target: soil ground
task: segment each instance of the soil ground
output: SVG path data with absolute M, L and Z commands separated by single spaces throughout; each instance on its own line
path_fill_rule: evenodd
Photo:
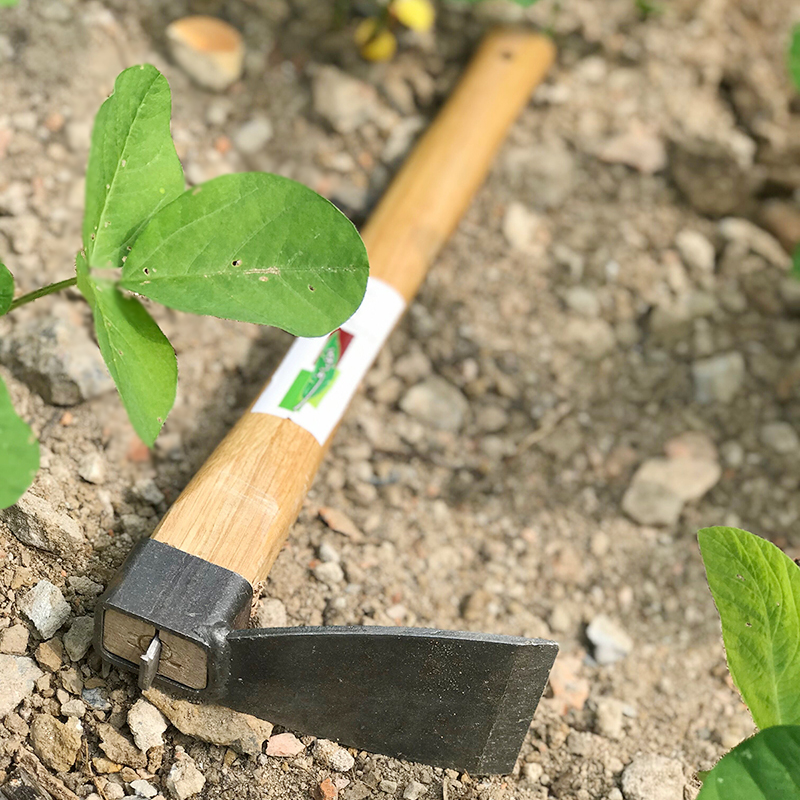
M 426 798 L 619 800 L 623 769 L 643 753 L 662 755 L 679 763 L 687 799 L 697 793 L 696 776 L 754 728 L 728 677 L 716 613 L 706 585 L 694 533 L 704 525 L 736 524 L 771 538 L 795 556 L 800 446 L 790 435 L 776 443 L 768 424 L 798 425 L 800 304 L 787 275 L 788 254 L 763 232 L 766 227 L 787 247 L 797 238 L 800 127 L 783 57 L 794 13 L 790 0 L 675 0 L 647 15 L 631 0 L 545 0 L 526 13 L 504 4 L 442 12 L 436 37 L 406 40 L 390 65 L 362 64 L 345 34 L 329 32 L 329 4 L 307 0 L 154 2 L 47 0 L 0 11 L 0 253 L 24 290 L 67 276 L 80 240 L 82 185 L 91 119 L 122 67 L 147 60 L 164 70 L 173 89 L 173 133 L 190 182 L 241 169 L 273 170 L 310 184 L 363 222 L 412 140 L 386 155 L 391 130 L 408 117 L 431 120 L 488 23 L 520 17 L 552 30 L 559 47 L 558 63 L 515 125 L 489 178 L 356 398 L 262 595 L 283 601 L 290 624 L 403 624 L 556 638 L 562 646 L 556 680 L 542 701 L 514 774 L 503 777 L 468 776 L 359 752 L 341 798 L 401 796 L 413 778 L 428 786 Z M 104 585 L 137 539 L 151 532 L 158 519 L 255 395 L 291 341 L 283 332 L 152 308 L 177 351 L 181 376 L 177 403 L 152 454 L 143 453 L 113 391 L 66 409 L 49 405 L 6 363 L 0 369 L 21 412 L 41 438 L 44 465 L 31 492 L 79 523 L 89 544 L 77 558 L 27 547 L 0 521 L 0 625 L 21 621 L 17 600 L 43 576 L 61 587 L 75 615 L 91 613 L 94 604 L 66 580 L 80 574 Z M 305 754 L 291 759 L 241 757 L 169 729 L 161 770 L 148 779 L 160 790 L 181 744 L 206 777 L 203 797 L 306 798 L 330 772 Z M 637 467 L 688 432 L 700 432 L 706 460 L 721 465 L 719 480 L 703 497 L 689 500 L 675 523 L 645 526 L 623 512 L 622 503 Z M 222 96 L 199 89 L 166 55 L 164 24 L 191 10 L 218 13 L 244 31 L 248 49 L 245 78 Z M 332 63 L 377 88 L 381 113 L 354 133 L 339 134 L 315 111 L 310 88 L 319 64 Z M 407 390 L 438 374 L 470 401 L 462 422 L 448 431 L 401 409 Z M 0 320 L 0 339 L 13 341 L 38 320 L 54 316 L 90 331 L 89 312 L 77 294 L 69 291 Z M 612 618 L 632 640 L 627 656 L 598 665 L 585 628 L 601 614 Z M 61 779 L 81 797 L 108 787 L 108 777 L 94 778 L 86 759 L 100 755 L 92 710 L 84 721 L 86 752 Z M 697 369 L 718 354 L 737 354 L 745 369 L 725 375 L 730 391 L 704 396 Z M 236 131 L 256 114 L 269 118 L 275 133 L 256 154 L 237 151 Z M 139 694 L 132 679 L 113 670 L 106 680 L 116 725 Z M 29 737 L 24 727 L 0 726 L 0 774 L 13 771 L 17 750 Z M 345 579 L 329 586 L 312 575 L 322 546 L 341 560 Z M 320 506 L 344 512 L 364 534 L 362 539 L 334 533 L 317 517 Z M 35 691 L 17 711 L 21 721 L 53 706 L 53 690 Z M 79 478 L 79 464 L 99 455 L 107 475 L 98 486 Z M 98 674 L 92 656 L 79 665 L 85 679 Z M 750 220 L 763 228 L 725 226 L 727 217 Z M 692 251 L 686 231 L 706 241 Z

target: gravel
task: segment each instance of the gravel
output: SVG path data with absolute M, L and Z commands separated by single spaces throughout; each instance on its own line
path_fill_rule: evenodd
M 64 648 L 67 654 L 72 661 L 80 661 L 87 653 L 91 645 L 94 632 L 94 617 L 90 616 L 82 616 L 75 619 L 68 630 L 63 637 L 63 642 Z
M 166 781 L 166 786 L 171 795 L 178 800 L 184 800 L 200 793 L 205 786 L 206 780 L 194 761 L 181 747 L 177 747 L 175 752 L 176 760 L 170 769 Z
M 168 726 L 167 721 L 159 709 L 145 699 L 139 698 L 128 711 L 127 718 L 128 725 L 132 733 L 137 748 L 144 752 L 153 747 L 159 747 L 164 744 L 163 735 Z
M 469 403 L 460 390 L 439 376 L 431 376 L 408 390 L 400 400 L 400 408 L 412 417 L 432 427 L 456 433 L 462 427 L 469 409 Z

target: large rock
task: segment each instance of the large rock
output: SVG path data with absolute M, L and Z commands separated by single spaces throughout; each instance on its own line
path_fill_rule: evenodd
M 31 728 L 31 737 L 33 746 L 36 753 L 43 762 L 57 772 L 64 772 L 69 770 L 74 764 L 82 743 L 82 725 L 77 718 L 71 717 L 66 723 L 62 723 L 50 714 L 38 714 L 34 718 Z
M 44 318 L 32 320 L 17 327 L 12 337 L 0 342 L 0 357 L 22 381 L 39 394 L 49 404 L 60 406 L 71 406 L 114 389 L 114 384 L 106 368 L 99 350 L 82 326 L 73 324 L 58 316 L 49 316 Z
M 0 517 L 8 526 L 14 536 L 25 544 L 63 557 L 72 558 L 80 552 L 86 542 L 82 529 L 71 517 L 55 510 L 49 502 L 29 491 L 22 496 L 15 505 L 0 511 Z
M 683 800 L 685 781 L 681 764 L 676 760 L 656 755 L 639 755 L 623 770 L 621 784 L 624 800 Z
M 431 376 L 407 391 L 400 401 L 400 406 L 403 411 L 419 420 L 436 428 L 456 432 L 461 429 L 470 404 L 460 390 L 439 376 Z
M 59 589 L 48 580 L 41 580 L 19 600 L 19 610 L 36 628 L 43 639 L 50 639 L 66 621 L 70 614 L 70 608 Z
M 35 682 L 45 674 L 39 669 L 31 658 L 9 655 L 0 655 L 0 674 L 3 678 L 0 682 L 0 720 L 15 709 L 21 702 L 33 692 Z
M 173 725 L 186 735 L 193 736 L 216 745 L 227 746 L 247 755 L 258 755 L 261 751 L 263 743 L 271 734 L 273 728 L 272 724 L 251 715 L 238 712 L 222 706 L 207 704 L 197 704 L 167 695 L 152 687 L 144 693 L 145 697 L 165 715 Z

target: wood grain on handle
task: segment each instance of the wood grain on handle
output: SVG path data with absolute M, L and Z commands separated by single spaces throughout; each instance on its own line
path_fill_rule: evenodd
M 536 34 L 502 29 L 486 37 L 450 99 L 403 166 L 362 232 L 369 256 L 371 275 L 391 284 L 408 301 L 414 296 L 436 254 L 453 231 L 485 177 L 510 126 L 553 61 L 554 48 L 550 40 Z M 166 514 L 153 538 L 243 575 L 251 584 L 265 578 L 279 553 L 330 442 L 322 447 L 311 434 L 292 421 L 258 413 L 246 413 L 219 445 Z

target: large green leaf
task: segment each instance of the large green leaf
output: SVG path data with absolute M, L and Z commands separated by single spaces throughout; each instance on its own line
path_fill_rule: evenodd
M 39 467 L 39 446 L 29 426 L 16 414 L 4 382 L 0 378 L 0 510 L 13 505 L 31 484 Z
M 185 186 L 182 168 L 170 134 L 170 91 L 166 79 L 151 64 L 127 68 L 117 77 L 112 95 L 103 103 L 95 119 L 86 178 L 86 205 L 83 224 L 83 241 L 89 267 L 120 267 L 123 257 L 141 229 L 156 210 L 179 195 Z
M 5 265 L 0 262 L 0 316 L 4 315 L 10 307 L 13 300 L 14 292 L 14 280 L 12 275 Z
M 800 725 L 800 568 L 773 544 L 748 532 L 734 528 L 714 527 L 699 531 L 699 542 L 709 585 L 721 618 L 723 636 L 730 672 L 758 727 L 763 729 L 775 725 Z
M 173 348 L 156 323 L 138 300 L 122 294 L 110 280 L 91 277 L 84 255 L 79 254 L 76 262 L 78 285 L 92 308 L 99 347 L 136 432 L 148 446 L 152 445 L 174 403 L 177 383 L 177 363 Z
M 741 743 L 730 752 L 707 774 L 697 800 L 800 800 L 800 726 L 779 726 L 766 729 Z
M 265 173 L 242 173 L 222 176 L 189 190 L 157 213 L 137 239 L 123 269 L 122 286 L 175 309 L 280 327 L 299 336 L 320 336 L 336 328 L 354 313 L 364 295 L 369 269 L 365 247 L 352 223 L 330 203 L 308 188 L 287 178 Z

